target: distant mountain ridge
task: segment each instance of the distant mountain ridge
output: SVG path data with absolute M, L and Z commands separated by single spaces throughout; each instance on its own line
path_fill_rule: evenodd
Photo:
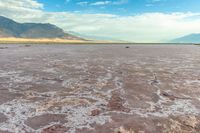
M 59 38 L 73 40 L 83 40 L 82 38 L 66 33 L 60 28 L 54 25 L 47 23 L 19 23 L 14 21 L 14 20 L 1 16 L 0 17 L 0 37 L 8 37 L 25 38 Z
M 200 43 L 200 33 L 194 33 L 196 34 L 191 34 L 178 38 L 172 40 L 169 42 L 178 43 Z
M 128 44 L 128 41 L 121 40 L 110 37 L 104 36 L 97 36 L 93 35 L 81 34 L 73 31 L 69 31 L 67 32 L 73 35 L 82 37 L 89 40 L 95 40 L 99 41 L 97 40 L 104 41 L 112 41 L 123 42 L 127 42 Z

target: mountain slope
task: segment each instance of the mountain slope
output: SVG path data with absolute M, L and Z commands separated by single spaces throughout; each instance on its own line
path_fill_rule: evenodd
M 170 41 L 170 42 L 177 43 L 200 43 L 200 33 L 195 33 L 197 34 L 192 34 L 181 37 Z
M 12 20 L 8 18 L 1 16 L 0 17 L 0 37 L 8 37 L 25 38 L 60 38 L 73 40 L 77 39 L 78 40 L 82 40 L 82 38 L 77 37 L 73 35 L 66 33 L 60 28 L 56 26 L 51 24 L 33 23 L 19 23 Z

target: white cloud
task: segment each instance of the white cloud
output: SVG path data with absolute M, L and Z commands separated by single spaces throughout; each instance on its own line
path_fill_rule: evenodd
M 23 8 L 38 9 L 39 9 L 43 8 L 43 4 L 36 2 L 38 1 L 32 0 L 5 0 L 7 1 L 3 0 L 0 0 L 0 6 L 2 6 L 7 8 L 11 7 L 9 8 L 19 8 L 17 7 Z
M 151 7 L 156 5 L 159 4 L 160 4 L 167 1 L 168 0 L 146 0 L 146 2 L 147 2 L 145 6 L 147 7 Z
M 79 2 L 76 4 L 83 6 L 89 5 L 88 4 L 88 2 L 86 1 L 81 1 L 83 2 Z
M 92 5 L 97 6 L 104 5 L 108 5 L 113 3 L 110 1 L 98 1 L 94 3 L 89 4 Z
M 19 17 L 28 18 L 26 19 L 37 17 L 35 16 L 40 15 L 44 12 L 42 10 L 43 8 L 43 4 L 36 2 L 38 1 L 32 0 L 6 0 L 6 1 L 4 0 L 0 0 L 0 15 L 2 15 L 13 18 L 19 18 L 17 17 L 21 18 Z
M 93 2 L 83 1 L 79 2 L 76 4 L 83 6 L 89 6 L 87 5 L 92 6 L 99 6 L 114 5 L 121 5 L 129 2 L 127 1 L 129 0 L 117 0 L 113 1 L 109 0 L 105 0 L 103 1 L 104 0 L 100 1 Z
M 128 0 L 117 0 L 119 1 L 114 1 L 113 4 L 115 5 L 119 5 L 123 4 L 128 3 Z
M 32 0 L 12 0 L 13 4 L 11 6 L 11 0 L 3 1 L 5 0 L 0 0 L 0 15 L 6 16 L 16 20 L 20 22 L 39 22 L 52 23 L 57 25 L 67 31 L 74 31 L 83 34 L 98 36 L 105 36 L 117 39 L 118 40 L 124 40 L 136 42 L 160 42 L 168 40 L 187 34 L 200 32 L 200 13 L 173 13 L 169 14 L 159 13 L 148 13 L 140 14 L 132 16 L 120 16 L 109 14 L 85 14 L 70 12 L 46 12 L 42 10 L 43 5 Z M 28 2 L 32 3 L 27 6 L 23 4 Z

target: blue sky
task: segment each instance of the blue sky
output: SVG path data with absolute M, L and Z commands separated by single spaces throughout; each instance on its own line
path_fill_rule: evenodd
M 199 12 L 199 10 L 200 0 L 37 0 L 40 2 L 44 4 L 44 10 L 49 11 L 78 11 L 84 13 L 108 13 L 120 15 L 132 15 L 140 13 L 155 12 L 171 13 L 172 12 Z
M 91 37 L 104 38 L 116 40 L 122 40 L 132 42 L 166 42 L 173 39 L 190 34 L 195 33 L 200 33 L 200 0 L 0 0 L 0 15 L 11 18 L 19 22 L 25 22 L 48 23 L 54 24 L 63 29 L 64 31 L 72 33 L 72 32 Z

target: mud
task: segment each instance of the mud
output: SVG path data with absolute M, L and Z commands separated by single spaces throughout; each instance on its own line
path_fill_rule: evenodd
M 112 94 L 112 95 L 109 101 L 108 100 L 108 105 L 107 106 L 109 110 L 113 111 L 117 111 L 130 112 L 130 109 L 129 109 L 125 107 L 124 106 L 124 102 L 125 102 L 120 96 L 120 94 Z
M 200 47 L 196 46 L 143 45 L 139 46 L 109 45 L 33 45 L 29 46 L 21 45 L 2 45 L 1 48 L 7 47 L 0 50 L 0 133 L 74 133 L 158 133 L 199 133 L 200 129 L 200 68 Z
M 67 120 L 65 120 L 65 115 L 62 115 L 58 114 L 60 115 L 54 114 L 43 114 L 45 115 L 37 116 L 32 118 L 28 118 L 25 122 L 25 124 L 36 130 L 41 128 L 42 127 L 43 127 L 53 122 L 57 123 L 55 122 L 67 123 Z
M 67 128 L 61 125 L 54 125 L 45 129 L 43 129 L 41 133 L 65 133 L 69 130 Z
M 0 113 L 0 123 L 2 123 L 6 121 L 7 119 L 7 118 L 4 114 Z

